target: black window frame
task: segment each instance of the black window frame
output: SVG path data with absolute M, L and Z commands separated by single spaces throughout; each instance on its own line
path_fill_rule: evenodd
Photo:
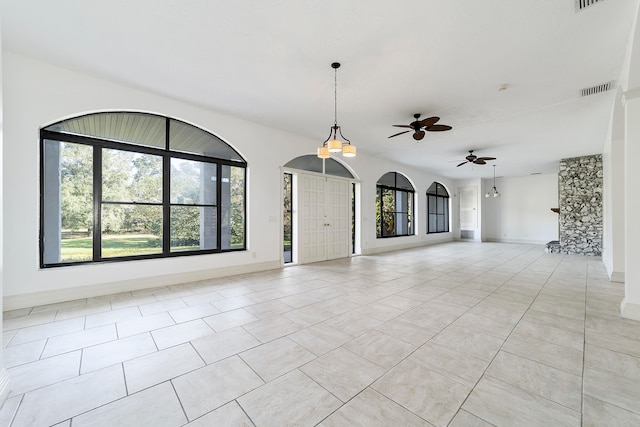
M 397 172 L 387 172 L 377 181 L 376 188 L 376 200 L 377 204 L 376 211 L 376 238 L 386 238 L 403 237 L 415 235 L 415 223 L 414 219 L 415 199 L 415 189 L 406 176 Z M 398 194 L 402 193 L 406 195 L 407 204 L 409 208 L 407 211 L 398 211 L 394 209 L 392 213 L 395 219 L 399 215 L 406 215 L 406 219 L 405 228 L 408 232 L 401 234 L 395 233 L 398 228 L 396 224 L 394 227 L 394 234 L 386 234 L 382 231 L 385 229 L 384 213 L 385 207 L 382 195 L 383 191 L 389 191 L 393 192 L 393 198 L 395 202 L 399 199 Z M 393 185 L 381 184 L 380 182 L 392 176 Z M 401 180 L 404 184 L 399 183 L 399 176 Z
M 166 120 L 165 147 L 161 148 L 93 137 L 49 130 L 45 128 L 40 129 L 40 223 L 39 242 L 40 268 L 60 267 L 151 259 L 158 259 L 228 252 L 247 251 L 247 174 L 248 164 L 233 148 L 227 145 L 242 160 L 217 158 L 188 152 L 171 150 L 170 131 L 171 122 L 189 126 L 206 133 L 226 144 L 215 135 L 189 123 L 169 117 L 148 113 L 126 112 L 157 117 Z M 102 200 L 102 149 L 112 149 L 162 157 L 163 170 L 162 177 L 162 200 L 161 204 L 163 213 L 162 236 L 162 253 L 111 257 L 101 257 L 102 241 L 101 210 L 103 204 L 111 204 Z M 93 259 L 67 262 L 45 263 L 45 247 L 44 243 L 45 225 L 45 141 L 53 141 L 79 144 L 93 147 L 93 222 L 92 233 Z M 171 251 L 171 229 L 170 214 L 172 206 L 187 206 L 200 207 L 205 205 L 199 204 L 191 204 L 171 203 L 170 180 L 171 158 L 216 164 L 216 248 L 181 251 Z M 222 200 L 223 166 L 243 168 L 243 231 L 243 243 L 241 247 L 223 249 L 222 238 L 223 205 Z M 149 203 L 132 203 L 132 205 L 149 205 Z M 81 114 L 70 119 L 77 119 L 83 117 Z M 103 114 L 120 113 L 115 110 Z M 92 113 L 87 116 L 102 113 Z
M 426 191 L 426 212 L 427 234 L 447 233 L 450 232 L 449 221 L 450 223 L 450 209 L 449 204 L 450 198 L 449 194 L 444 185 L 438 182 L 434 182 Z M 430 218 L 431 214 L 436 216 L 436 222 L 435 230 L 432 229 Z M 445 225 L 441 231 L 438 225 L 440 216 L 445 219 L 441 222 Z M 431 203 L 435 203 L 435 207 L 434 212 L 431 212 Z

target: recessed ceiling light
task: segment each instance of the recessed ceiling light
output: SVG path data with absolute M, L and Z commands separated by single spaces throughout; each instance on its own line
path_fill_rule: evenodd
M 497 91 L 502 92 L 500 91 L 505 91 L 508 87 L 508 85 L 506 84 L 502 84 L 497 87 Z

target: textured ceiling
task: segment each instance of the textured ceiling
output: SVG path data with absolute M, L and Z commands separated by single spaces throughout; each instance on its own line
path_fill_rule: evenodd
M 560 158 L 602 153 L 616 90 L 581 99 L 579 89 L 619 79 L 639 0 L 607 0 L 576 13 L 573 0 L 447 0 L 322 0 L 126 0 L 95 2 L 71 0 L 0 0 L 4 49 L 55 64 L 190 102 L 210 109 L 323 141 L 333 123 L 333 61 L 343 63 L 338 72 L 338 124 L 358 150 L 392 159 L 454 179 L 493 176 L 492 166 L 456 166 L 472 148 L 480 156 L 496 156 L 497 175 L 512 176 L 556 172 Z M 414 113 L 439 116 L 453 131 L 427 134 L 419 144 L 407 134 L 390 139 L 386 138 L 399 131 L 393 124 L 409 124 Z M 500 84 L 508 84 L 507 90 L 497 91 Z

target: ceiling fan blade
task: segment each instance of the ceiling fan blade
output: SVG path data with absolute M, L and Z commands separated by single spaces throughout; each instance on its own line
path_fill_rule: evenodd
M 486 163 L 485 161 L 479 158 L 473 161 L 474 164 L 485 165 Z
M 393 125 L 391 126 L 397 127 L 408 128 L 412 128 L 412 126 L 410 125 Z
M 422 140 L 424 137 L 425 136 L 425 132 L 423 131 L 418 131 L 413 134 L 414 141 L 415 140 Z
M 466 161 L 464 162 L 463 162 L 457 165 L 457 167 L 459 167 L 467 163 L 467 161 Z
M 433 126 L 436 122 L 440 120 L 440 118 L 436 116 L 432 116 L 434 117 L 429 117 L 419 121 L 421 127 L 428 127 Z
M 405 133 L 411 132 L 408 130 L 406 131 L 400 132 L 396 134 L 390 136 L 387 138 L 391 138 Z
M 480 157 L 476 160 L 481 160 L 485 161 L 492 160 L 496 160 L 496 158 L 494 157 Z
M 436 131 L 447 131 L 452 129 L 452 127 L 448 125 L 437 124 L 437 125 L 426 126 L 425 130 L 433 132 Z

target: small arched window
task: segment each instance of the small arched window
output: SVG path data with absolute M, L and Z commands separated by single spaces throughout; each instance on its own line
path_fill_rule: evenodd
M 402 174 L 395 172 L 388 172 L 381 177 L 377 182 L 376 191 L 376 218 L 377 238 L 389 237 L 406 236 L 414 234 L 413 208 L 414 204 L 414 188 L 408 179 Z
M 245 249 L 245 173 L 247 164 L 233 148 L 216 136 L 195 126 L 168 117 L 138 112 L 104 112 L 85 115 L 61 121 L 41 129 L 41 201 L 40 258 L 42 267 L 119 260 L 126 260 L 219 252 Z
M 428 225 L 427 229 L 427 233 L 434 233 L 449 232 L 449 195 L 445 187 L 441 184 L 437 182 L 433 182 L 426 192 L 427 203 L 427 207 L 426 211 L 428 216 L 427 221 Z
M 349 169 L 333 158 L 323 159 L 318 158 L 317 155 L 304 155 L 295 158 L 285 164 L 285 167 L 319 173 L 347 178 L 355 178 Z

